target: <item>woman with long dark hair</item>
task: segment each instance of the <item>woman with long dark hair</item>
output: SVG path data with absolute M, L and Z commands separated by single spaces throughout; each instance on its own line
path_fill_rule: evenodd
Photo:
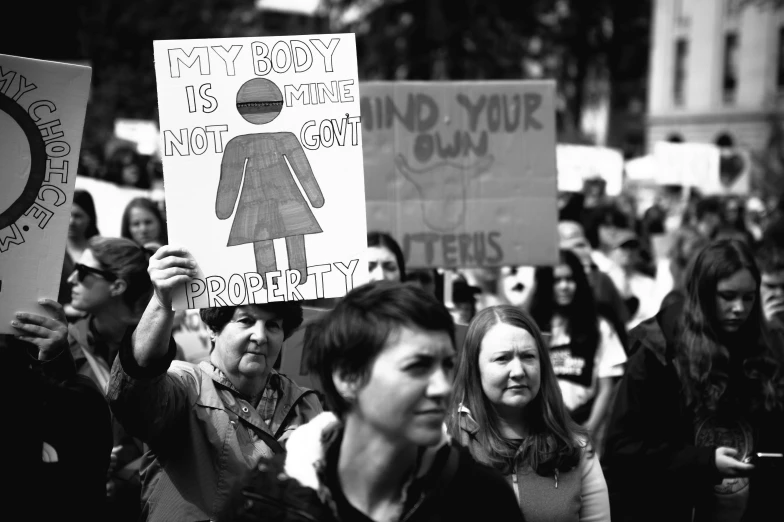
M 560 250 L 558 264 L 554 267 L 538 267 L 535 274 L 535 288 L 531 306 L 531 313 L 540 329 L 551 334 L 549 354 L 566 406 L 575 422 L 584 426 L 592 436 L 596 437 L 608 412 L 615 382 L 622 375 L 626 356 L 618 336 L 609 322 L 599 316 L 592 290 L 579 259 L 575 254 L 567 250 Z
M 168 243 L 166 222 L 160 209 L 155 202 L 147 198 L 138 197 L 130 201 L 124 211 L 121 224 L 121 237 L 130 239 L 143 246 L 149 245 L 155 249 Z
M 712 243 L 697 255 L 686 278 L 686 300 L 663 309 L 657 316 L 641 324 L 631 333 L 636 348 L 620 388 L 608 432 L 606 461 L 616 520 L 722 521 L 767 520 L 784 488 L 781 473 L 766 473 L 748 462 L 755 452 L 781 451 L 784 446 L 784 376 L 780 362 L 768 344 L 759 298 L 760 275 L 749 248 L 741 242 L 726 240 Z M 631 473 L 637 478 L 632 486 L 628 478 Z
M 406 280 L 406 272 L 404 255 L 400 247 L 393 237 L 386 233 L 376 231 L 372 231 L 367 234 L 368 257 L 370 281 L 384 280 L 402 282 Z
M 483 309 L 473 320 L 469 326 L 464 345 L 459 354 L 451 410 L 454 414 L 448 424 L 451 435 L 467 447 L 477 461 L 493 467 L 505 475 L 514 489 L 526 521 L 609 521 L 609 505 L 606 486 L 600 465 L 590 445 L 587 432 L 572 420 L 563 402 L 546 344 L 533 318 L 524 311 L 509 304 Z

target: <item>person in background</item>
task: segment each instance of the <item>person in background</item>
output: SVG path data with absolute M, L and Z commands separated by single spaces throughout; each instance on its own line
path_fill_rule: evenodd
M 745 204 L 745 228 L 751 233 L 753 240 L 753 244 L 756 244 L 762 240 L 764 227 L 768 214 L 765 204 L 761 198 L 752 196 L 748 198 Z
M 582 264 L 584 272 L 588 279 L 599 311 L 608 320 L 619 337 L 625 349 L 627 345 L 625 326 L 630 318 L 625 301 L 606 271 L 621 270 L 600 252 L 592 250 L 579 222 L 562 221 L 558 223 L 559 241 L 559 248 L 573 251 Z
M 188 282 L 197 272 L 196 260 L 185 249 L 164 245 L 150 259 L 148 271 L 154 291 L 135 331 L 124 338 L 112 370 L 108 398 L 114 415 L 127 431 L 145 442 L 148 447 L 142 462 L 142 518 L 149 521 L 214 519 L 234 485 L 260 457 L 283 453 L 285 444 L 293 429 L 313 419 L 322 409 L 316 394 L 299 386 L 272 369 L 285 341 L 302 322 L 302 309 L 298 302 L 289 302 L 202 309 L 200 318 L 211 328 L 213 336 L 210 360 L 195 366 L 174 360 L 176 348 L 171 335 L 173 321 L 172 294 L 175 288 Z
M 619 230 L 610 237 L 610 250 L 608 254 L 610 258 L 621 270 L 609 273 L 626 303 L 630 319 L 625 326 L 629 330 L 644 320 L 654 316 L 659 311 L 660 303 L 657 299 L 655 282 L 653 278 L 637 270 L 640 248 L 640 243 L 638 235 L 630 230 Z
M 470 324 L 463 348 L 459 352 L 455 386 L 448 428 L 451 435 L 468 449 L 477 461 L 493 467 L 503 474 L 514 490 L 526 522 L 610 521 L 610 512 L 607 488 L 599 461 L 591 446 L 587 432 L 572 420 L 563 401 L 548 349 L 536 324 L 529 314 L 511 305 L 502 305 L 482 310 Z
M 160 210 L 156 203 L 149 199 L 139 197 L 130 201 L 123 212 L 121 228 L 121 237 L 135 241 L 140 245 L 156 250 L 160 247 L 168 243 L 166 223 Z
M 536 286 L 531 306 L 531 313 L 540 329 L 551 334 L 549 352 L 565 405 L 575 422 L 585 427 L 594 440 L 595 448 L 601 452 L 601 435 L 610 407 L 616 383 L 623 374 L 626 355 L 615 331 L 609 322 L 600 316 L 591 289 L 579 260 L 571 251 L 561 250 L 558 264 L 554 267 L 538 267 L 536 273 Z
M 3 396 L 15 398 L 5 405 L 4 412 L 13 427 L 8 447 L 3 460 L 3 471 L 7 477 L 2 488 L 9 518 L 31 521 L 74 520 L 89 522 L 102 522 L 109 519 L 106 510 L 106 478 L 112 446 L 112 435 L 110 411 L 101 391 L 86 377 L 77 374 L 67 343 L 68 326 L 62 306 L 53 300 L 42 299 L 38 302 L 51 312 L 48 316 L 24 312 L 17 313 L 10 325 L 17 335 L 0 335 L 0 342 L 6 374 L 2 381 Z
M 403 282 L 406 281 L 406 273 L 405 260 L 401 249 L 397 242 L 389 235 L 385 233 L 372 231 L 367 234 L 368 257 L 370 281 L 378 281 L 382 280 Z
M 747 243 L 748 246 L 754 246 L 755 242 L 755 238 L 746 225 L 746 208 L 741 198 L 729 196 L 723 203 L 723 226 L 717 232 L 715 239 L 719 239 L 723 229 L 728 229 L 735 232 L 735 237 L 730 237 L 728 231 L 723 231 L 727 239 L 738 239 Z
M 481 294 L 481 289 L 470 285 L 464 276 L 460 275 L 453 280 L 452 287 L 452 300 L 453 308 L 450 312 L 456 324 L 468 325 L 477 311 L 477 295 Z
M 604 463 L 615 521 L 715 521 L 766 520 L 779 509 L 784 480 L 781 473 L 757 469 L 747 461 L 753 452 L 781 452 L 784 448 L 784 375 L 780 362 L 767 342 L 760 300 L 760 275 L 748 246 L 734 241 L 714 242 L 697 255 L 686 279 L 686 299 L 663 309 L 656 317 L 644 322 L 631 332 L 633 351 L 616 399 L 608 431 Z
M 93 237 L 99 235 L 97 224 L 97 218 L 93 199 L 89 192 L 77 188 L 74 192 L 68 231 L 65 253 L 58 297 L 58 301 L 65 306 L 66 316 L 71 319 L 75 319 L 83 315 L 70 306 L 71 296 L 71 286 L 67 279 L 73 272 L 75 264 L 87 248 L 88 241 Z
M 722 226 L 722 205 L 720 200 L 716 197 L 708 197 L 697 200 L 694 209 L 695 218 L 694 225 L 697 232 L 705 239 L 712 240 L 716 232 Z
M 448 438 L 443 428 L 452 391 L 455 353 L 455 329 L 448 311 L 432 296 L 416 285 L 380 281 L 354 288 L 332 309 L 307 328 L 304 343 L 310 375 L 316 375 L 331 410 L 296 430 L 290 438 L 286 458 L 263 459 L 236 490 L 219 521 L 312 520 L 322 522 L 424 521 L 481 520 L 489 515 L 497 521 L 523 521 L 512 491 L 495 471 L 475 463 L 468 452 Z
M 768 241 L 760 245 L 755 254 L 755 259 L 761 275 L 760 296 L 763 314 L 770 329 L 784 334 L 784 248 L 772 241 Z M 784 345 L 779 348 L 784 349 Z
M 439 298 L 437 291 L 437 282 L 440 277 L 436 269 L 417 269 L 408 272 L 406 275 L 407 282 L 413 282 L 418 284 L 429 293 Z

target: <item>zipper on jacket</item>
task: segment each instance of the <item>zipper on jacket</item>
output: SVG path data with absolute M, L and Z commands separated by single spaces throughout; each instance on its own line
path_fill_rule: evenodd
M 558 469 L 556 469 L 554 475 L 555 485 L 555 489 L 559 488 L 558 487 L 558 481 L 559 473 Z

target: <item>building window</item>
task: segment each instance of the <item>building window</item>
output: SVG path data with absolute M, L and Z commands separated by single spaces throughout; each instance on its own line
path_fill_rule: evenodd
M 737 33 L 731 32 L 725 35 L 724 47 L 723 76 L 722 86 L 723 98 L 725 104 L 732 104 L 735 102 L 738 82 L 738 49 L 739 45 Z
M 675 43 L 674 75 L 673 76 L 673 101 L 676 106 L 682 106 L 684 103 L 684 97 L 686 78 L 686 70 L 688 54 L 688 41 L 684 38 L 678 38 Z
M 784 26 L 779 28 L 778 45 L 778 53 L 777 76 L 777 85 L 779 92 L 784 92 Z

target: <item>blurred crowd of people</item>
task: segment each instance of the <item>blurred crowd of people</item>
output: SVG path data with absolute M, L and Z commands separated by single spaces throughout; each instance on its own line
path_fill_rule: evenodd
M 554 266 L 482 267 L 458 270 L 408 267 L 396 238 L 379 230 L 367 234 L 370 281 L 342 298 L 311 303 L 325 310 L 304 325 L 302 307 L 296 302 L 202 309 L 198 319 L 207 333 L 205 353 L 189 358 L 172 337 L 190 316 L 172 310 L 172 290 L 195 276 L 196 261 L 185 248 L 169 245 L 164 208 L 143 197 L 129 202 L 119 231 L 100 230 L 92 196 L 83 190 L 75 193 L 58 301 L 42 300 L 51 317 L 20 310 L 14 325 L 20 335 L 2 339 L 12 367 L 12 392 L 24 391 L 32 403 L 15 405 L 15 415 L 30 434 L 9 467 L 34 474 L 30 482 L 20 481 L 19 501 L 30 501 L 30 519 L 72 515 L 82 520 L 273 520 L 376 521 L 466 519 L 549 521 L 670 520 L 728 521 L 769 520 L 784 485 L 784 469 L 755 456 L 784 450 L 784 211 L 750 197 L 709 197 L 665 187 L 643 213 L 631 196 L 605 197 L 602 182 L 591 182 L 583 193 L 559 195 L 559 255 Z M 279 371 L 285 339 L 304 327 L 303 359 L 316 390 L 306 389 Z M 134 186 L 151 173 L 131 156 L 116 153 L 104 170 L 84 160 L 81 169 Z M 35 483 L 57 489 L 52 502 L 34 504 Z

